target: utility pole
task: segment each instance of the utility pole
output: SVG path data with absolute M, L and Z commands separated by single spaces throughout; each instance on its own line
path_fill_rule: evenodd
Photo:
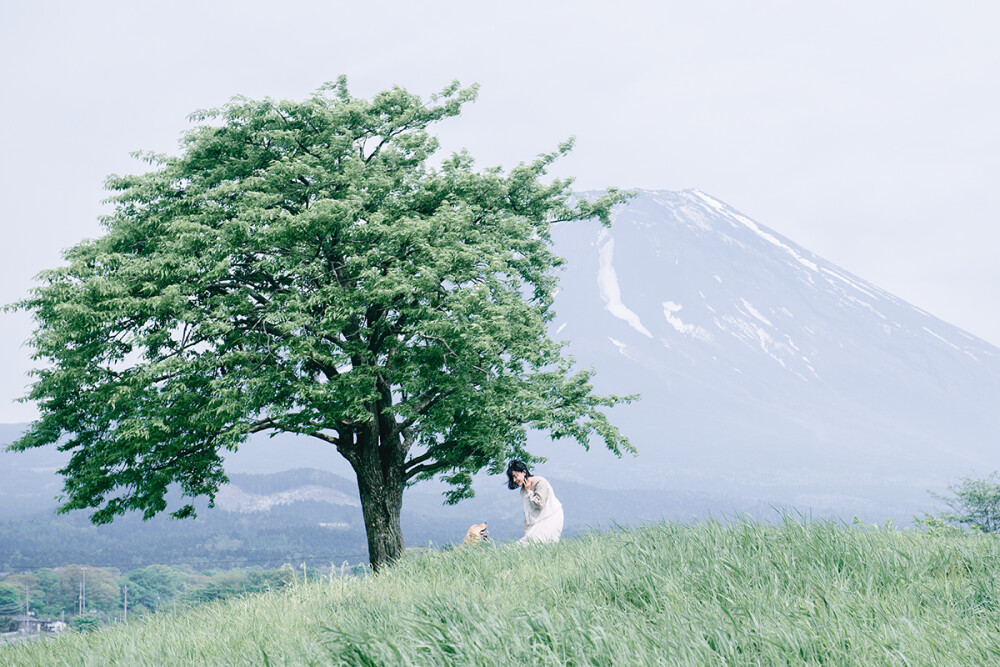
M 127 591 L 128 589 L 126 584 L 123 588 L 124 602 L 124 606 L 123 621 L 127 624 L 127 610 L 128 606 Z
M 86 573 L 87 567 L 82 568 L 83 573 L 82 582 L 82 613 L 86 613 Z

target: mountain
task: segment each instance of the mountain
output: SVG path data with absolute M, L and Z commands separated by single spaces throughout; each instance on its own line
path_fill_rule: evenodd
M 26 428 L 28 424 L 0 424 L 0 518 L 27 516 L 36 514 L 40 509 L 51 510 L 56 506 L 56 498 L 62 491 L 62 480 L 56 472 L 68 461 L 68 455 L 50 447 L 37 449 L 21 453 L 5 452 L 6 446 L 18 438 Z
M 529 449 L 549 459 L 535 469 L 550 479 L 566 507 L 568 531 L 603 525 L 747 512 L 766 519 L 774 507 L 794 508 L 806 514 L 904 521 L 936 506 L 927 494 L 968 473 L 983 475 L 999 467 L 996 453 L 1000 437 L 1000 349 L 938 319 L 821 258 L 703 192 L 642 191 L 628 206 L 617 210 L 609 230 L 594 222 L 557 225 L 553 231 L 556 252 L 566 258 L 552 331 L 583 366 L 594 366 L 596 389 L 606 393 L 641 393 L 641 399 L 610 414 L 640 452 L 617 460 L 596 441 L 587 453 L 574 443 L 551 442 L 542 434 L 531 434 Z M 282 526 L 308 536 L 284 541 L 301 549 L 357 552 L 363 533 L 350 469 L 329 445 L 307 437 L 258 435 L 226 459 L 233 483 L 219 494 L 217 509 L 203 512 L 203 552 L 222 554 L 210 531 L 249 544 L 258 534 L 225 532 L 237 525 L 280 532 Z M 441 507 L 441 485 L 425 482 L 408 491 L 404 503 L 404 532 L 410 545 L 459 540 L 470 523 L 486 521 L 497 538 L 519 535 L 519 501 L 496 477 L 480 476 L 476 482 L 478 497 L 453 507 Z M 52 449 L 18 454 L 0 453 L 0 520 L 50 514 L 62 485 L 55 472 L 67 456 Z M 15 439 L 24 425 L 0 425 L 0 443 Z M 317 546 L 310 531 L 341 535 Z M 314 469 L 267 477 L 258 475 L 300 468 Z
M 596 386 L 605 391 L 642 393 L 642 401 L 615 411 L 615 419 L 640 450 L 638 458 L 616 462 L 605 453 L 576 456 L 566 447 L 554 447 L 550 464 L 564 477 L 642 488 L 726 491 L 800 507 L 832 506 L 841 512 L 926 505 L 926 488 L 940 488 L 957 475 L 988 472 L 998 467 L 996 453 L 1000 433 L 1000 349 L 938 319 L 838 267 L 697 189 L 680 192 L 645 191 L 616 214 L 610 230 L 593 223 L 561 226 L 553 232 L 557 251 L 569 260 L 556 298 L 554 330 L 578 359 L 597 368 Z

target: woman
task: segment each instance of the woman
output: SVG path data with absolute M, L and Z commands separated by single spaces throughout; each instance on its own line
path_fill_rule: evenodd
M 564 518 L 562 506 L 555 496 L 551 486 L 543 477 L 532 475 L 525 463 L 519 460 L 512 460 L 507 467 L 508 488 L 512 490 L 520 486 L 524 512 L 524 521 L 525 533 L 519 542 L 558 542 L 563 528 Z

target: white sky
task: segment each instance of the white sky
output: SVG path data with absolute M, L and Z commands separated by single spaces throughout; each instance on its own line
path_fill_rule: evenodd
M 426 97 L 454 79 L 482 85 L 479 101 L 437 130 L 448 150 L 467 146 L 481 165 L 513 165 L 576 135 L 577 149 L 555 172 L 575 176 L 582 190 L 612 185 L 661 189 L 697 187 L 861 277 L 996 345 L 1000 342 L 1000 262 L 996 261 L 1000 204 L 1000 3 L 901 1 L 822 3 L 790 2 L 540 2 L 234 2 L 39 2 L 0 4 L 0 187 L 3 254 L 0 304 L 24 296 L 38 271 L 58 265 L 61 250 L 97 233 L 105 175 L 142 170 L 127 154 L 138 149 L 173 153 L 190 113 L 236 96 L 301 98 L 343 72 L 356 95 L 369 96 L 396 83 Z M 30 319 L 22 314 L 0 313 L 0 422 L 28 421 L 36 415 L 33 406 L 13 403 L 28 381 Z

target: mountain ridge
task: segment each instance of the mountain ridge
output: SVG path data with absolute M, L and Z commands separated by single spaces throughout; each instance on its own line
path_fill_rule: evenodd
M 652 467 L 664 474 L 677 473 L 681 462 L 721 479 L 741 468 L 679 450 L 692 444 L 743 465 L 760 459 L 770 471 L 828 472 L 832 461 L 842 469 L 853 454 L 863 462 L 857 472 L 829 482 L 842 485 L 847 477 L 892 477 L 894 468 L 906 468 L 912 487 L 942 484 L 947 475 L 993 464 L 990 446 L 1000 431 L 1000 421 L 993 406 L 1000 404 L 1000 350 L 844 270 L 698 190 L 644 191 L 614 214 L 611 228 L 564 225 L 553 233 L 557 252 L 568 259 L 556 305 L 554 330 L 570 340 L 569 351 L 595 365 L 599 388 L 620 393 L 638 389 L 674 428 L 673 442 L 681 441 L 672 471 L 647 450 L 658 439 L 648 414 L 644 424 L 629 423 L 645 459 L 640 477 Z M 767 470 L 752 469 L 747 477 L 767 477 Z M 783 452 L 803 465 L 793 466 L 780 458 Z M 942 456 L 950 451 L 955 460 L 942 466 Z M 741 446 L 722 448 L 726 439 Z
M 551 331 L 554 338 L 568 339 L 568 352 L 596 369 L 595 386 L 604 393 L 642 393 L 641 401 L 613 409 L 610 416 L 639 448 L 639 457 L 617 459 L 595 442 L 587 454 L 571 443 L 553 442 L 538 432 L 529 435 L 529 450 L 549 458 L 537 468 L 548 477 L 599 491 L 651 491 L 618 507 L 621 522 L 656 509 L 633 504 L 665 502 L 659 491 L 716 499 L 707 511 L 740 512 L 754 498 L 784 507 L 818 508 L 848 517 L 859 512 L 872 517 L 880 507 L 913 514 L 931 507 L 926 490 L 940 490 L 957 475 L 988 472 L 998 467 L 993 451 L 1000 435 L 1000 349 L 945 322 L 837 266 L 698 189 L 679 191 L 639 190 L 635 199 L 614 211 L 610 229 L 593 222 L 556 224 L 552 231 L 555 252 L 565 258 Z M 315 467 L 350 479 L 350 467 L 327 445 L 306 437 L 258 435 L 226 459 L 231 475 Z M 16 464 L 54 496 L 51 470 L 65 454 L 24 452 Z M 407 504 L 440 504 L 439 486 L 422 484 L 407 493 Z M 475 488 L 488 489 L 497 479 L 480 475 Z M 499 511 L 498 499 L 486 500 L 479 511 Z

